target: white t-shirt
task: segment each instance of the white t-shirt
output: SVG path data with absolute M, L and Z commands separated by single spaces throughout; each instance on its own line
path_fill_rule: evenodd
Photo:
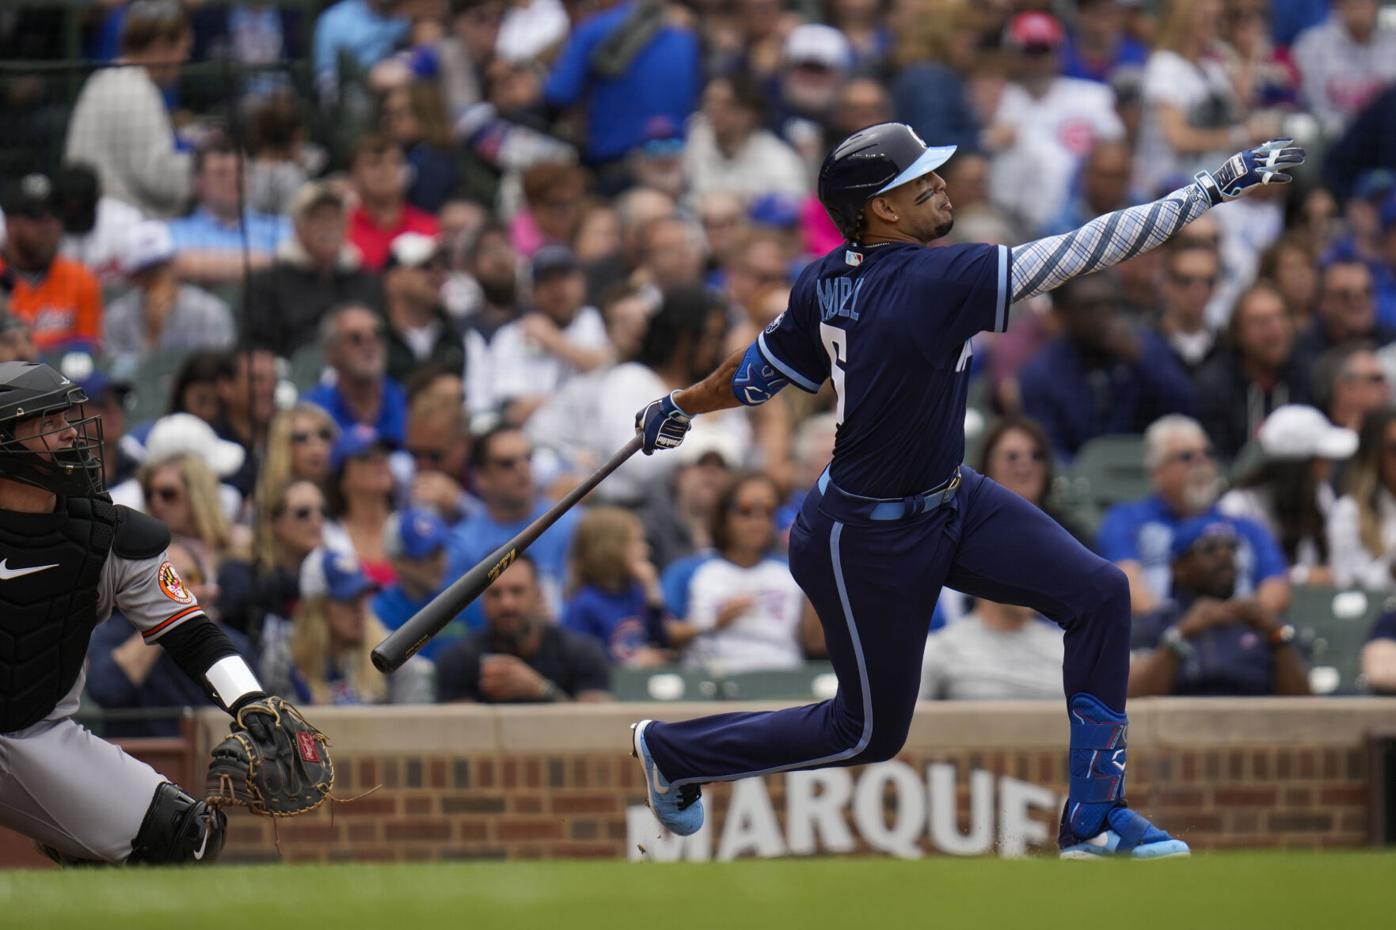
M 692 119 L 682 158 L 684 174 L 689 180 L 690 197 L 695 202 L 715 191 L 729 192 L 750 200 L 765 194 L 783 193 L 796 198 L 809 193 L 810 184 L 805 165 L 795 149 L 767 130 L 758 129 L 731 158 L 726 157 L 718 146 L 710 125 L 700 114 Z
M 1049 621 L 1033 620 L 1014 632 L 994 630 L 985 625 L 977 613 L 973 613 L 934 632 L 927 638 L 923 661 L 921 699 L 980 700 L 1059 699 L 1063 697 L 1062 665 L 1064 653 L 1063 630 Z
M 520 319 L 501 326 L 489 343 L 484 364 L 487 370 L 479 380 L 471 379 L 476 390 L 467 396 L 470 409 L 476 412 L 493 408 L 506 401 L 525 396 L 552 393 L 577 372 L 569 362 L 551 354 L 526 337 Z M 594 307 L 583 307 L 567 327 L 562 329 L 562 335 L 575 346 L 590 349 L 604 348 L 608 343 L 604 323 L 600 314 Z
M 132 228 L 143 221 L 143 213 L 134 206 L 111 197 L 100 197 L 97 204 L 94 228 L 85 235 L 64 235 L 60 252 L 65 256 L 81 262 L 96 275 L 103 286 L 119 283 L 125 280 L 120 269 L 121 258 L 127 247 Z
M 749 568 L 740 567 L 720 557 L 714 557 L 695 570 L 689 585 L 686 620 L 700 632 L 685 652 L 685 664 L 713 668 L 725 674 L 757 670 L 798 667 L 804 660 L 798 633 L 806 599 L 783 561 L 770 557 Z M 722 629 L 716 629 L 716 618 L 723 605 L 731 599 L 747 595 L 755 597 L 755 604 Z
M 1115 111 L 1114 93 L 1108 86 L 1092 81 L 1063 77 L 1055 79 L 1041 98 L 1034 98 L 1020 84 L 1010 83 L 1003 90 L 994 123 L 1015 127 L 1015 144 L 992 157 L 990 187 L 996 205 L 1024 219 L 1033 228 L 1039 228 L 1063 209 L 1077 171 L 1097 142 L 1123 138 L 1124 127 Z
M 1134 187 L 1150 198 L 1166 192 L 1160 188 L 1174 176 L 1189 178 L 1199 170 L 1211 170 L 1233 153 L 1227 149 L 1187 156 L 1177 153 L 1166 139 L 1159 121 L 1158 107 L 1165 104 L 1179 108 L 1189 126 L 1220 128 L 1233 124 L 1238 112 L 1233 88 L 1222 61 L 1207 57 L 1195 63 L 1170 50 L 1157 50 L 1150 55 L 1145 69 L 1142 89 L 1144 104 L 1134 162 Z

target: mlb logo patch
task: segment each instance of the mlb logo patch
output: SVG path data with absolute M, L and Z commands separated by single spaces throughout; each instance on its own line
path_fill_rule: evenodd
M 845 255 L 846 264 L 850 266 L 858 266 L 862 264 L 864 257 L 862 253 L 851 250 L 846 250 Z

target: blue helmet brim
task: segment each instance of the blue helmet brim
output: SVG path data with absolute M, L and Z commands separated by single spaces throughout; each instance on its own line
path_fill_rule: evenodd
M 935 170 L 951 158 L 957 149 L 956 145 L 929 147 L 908 167 L 872 195 L 878 196 Z

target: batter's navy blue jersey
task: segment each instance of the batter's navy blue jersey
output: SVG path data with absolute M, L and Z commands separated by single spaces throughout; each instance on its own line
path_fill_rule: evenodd
M 842 245 L 805 269 L 793 287 L 788 307 L 759 337 L 758 346 L 768 362 L 798 386 L 813 393 L 827 377 L 834 381 L 839 425 L 829 477 L 846 492 L 869 497 L 901 497 L 929 489 L 948 479 L 963 458 L 965 414 L 972 335 L 982 331 L 1003 331 L 1008 322 L 1009 250 L 1004 246 L 972 244 L 933 248 L 907 243 L 892 243 L 857 249 Z

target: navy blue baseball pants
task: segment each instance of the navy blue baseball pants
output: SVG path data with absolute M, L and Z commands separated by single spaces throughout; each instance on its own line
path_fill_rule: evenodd
M 914 513 L 913 499 L 877 505 L 884 519 L 870 518 L 871 503 L 829 488 L 811 490 L 790 533 L 790 571 L 818 611 L 840 688 L 833 700 L 772 712 L 720 714 L 678 723 L 654 722 L 646 731 L 646 742 L 664 776 L 674 785 L 729 780 L 788 770 L 871 763 L 891 759 L 904 745 L 918 696 L 927 625 L 942 585 L 998 602 L 1030 606 L 1065 629 L 1064 685 L 1066 698 L 1086 692 L 1123 714 L 1127 687 L 1130 601 L 1124 573 L 1086 548 L 1037 507 L 968 468 L 962 466 L 960 485 L 941 507 Z M 888 508 L 908 511 L 901 518 L 885 519 Z

